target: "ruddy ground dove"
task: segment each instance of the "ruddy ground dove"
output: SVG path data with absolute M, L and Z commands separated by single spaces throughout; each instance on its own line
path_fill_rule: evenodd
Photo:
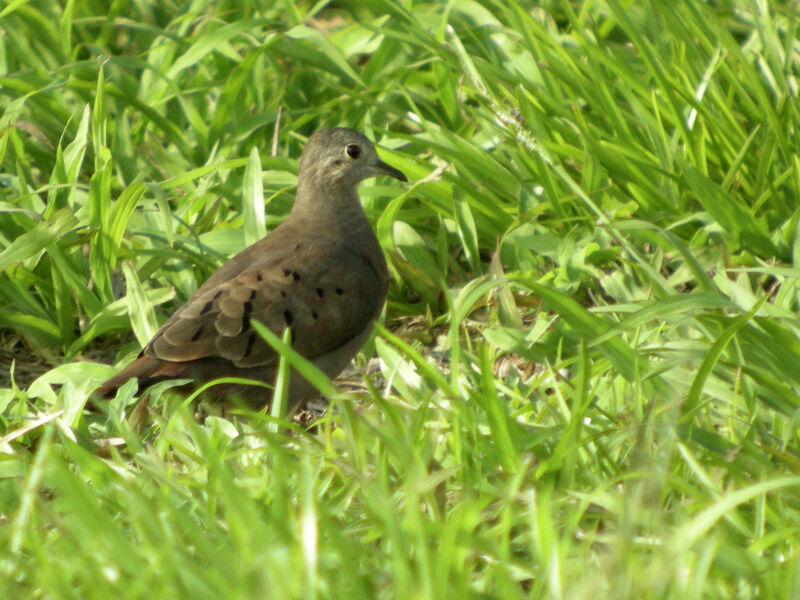
M 138 379 L 140 389 L 160 380 L 189 377 L 200 383 L 223 377 L 241 377 L 273 384 L 278 361 L 277 353 L 251 328 L 251 319 L 258 320 L 278 335 L 288 326 L 291 330 L 292 347 L 332 378 L 346 366 L 367 339 L 384 302 L 388 284 L 387 267 L 380 246 L 358 200 L 357 186 L 363 179 L 385 174 L 405 182 L 405 174 L 381 161 L 370 141 L 363 134 L 344 128 L 323 129 L 310 137 L 301 155 L 295 203 L 287 219 L 272 232 L 222 265 L 162 326 L 135 361 L 100 386 L 96 393 L 107 397 L 132 377 Z M 270 394 L 259 386 L 226 384 L 211 387 L 211 394 L 216 400 L 235 395 L 256 406 L 264 405 Z M 289 383 L 289 411 L 314 394 L 314 387 L 293 371 Z

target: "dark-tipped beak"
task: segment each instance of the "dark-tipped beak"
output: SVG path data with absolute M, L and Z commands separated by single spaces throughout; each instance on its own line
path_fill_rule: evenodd
M 403 182 L 408 182 L 407 177 L 402 172 L 395 168 L 387 164 L 382 161 L 378 160 L 374 165 L 376 169 L 383 173 Z

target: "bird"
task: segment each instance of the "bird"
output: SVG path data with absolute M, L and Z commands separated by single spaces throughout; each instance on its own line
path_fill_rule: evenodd
M 290 328 L 292 348 L 334 379 L 367 341 L 387 295 L 389 275 L 383 252 L 359 201 L 357 187 L 362 180 L 384 174 L 407 183 L 404 173 L 380 160 L 373 144 L 363 133 L 341 127 L 318 130 L 308 140 L 301 155 L 295 199 L 288 217 L 265 237 L 246 248 L 218 268 L 161 327 L 133 362 L 99 386 L 94 394 L 111 398 L 119 387 L 132 378 L 137 378 L 140 391 L 156 382 L 184 377 L 201 384 L 222 377 L 240 377 L 273 384 L 279 357 L 275 350 L 251 327 L 251 319 L 261 323 L 280 336 L 286 327 Z M 238 398 L 258 409 L 270 403 L 270 393 L 259 386 L 228 383 L 212 386 L 205 394 L 215 401 Z M 293 370 L 289 379 L 287 408 L 289 413 L 316 394 L 315 388 Z

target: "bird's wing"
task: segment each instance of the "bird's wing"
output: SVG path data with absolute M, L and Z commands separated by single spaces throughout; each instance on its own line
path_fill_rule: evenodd
M 308 359 L 333 351 L 361 333 L 378 313 L 385 291 L 386 279 L 363 258 L 342 243 L 316 243 L 303 246 L 275 261 L 260 260 L 258 265 L 242 270 L 233 277 L 202 288 L 165 323 L 144 350 L 144 355 L 168 361 L 182 362 L 211 357 L 227 359 L 240 368 L 268 365 L 276 360 L 275 352 L 250 326 L 251 319 L 258 320 L 279 336 L 286 326 L 291 327 L 293 348 Z

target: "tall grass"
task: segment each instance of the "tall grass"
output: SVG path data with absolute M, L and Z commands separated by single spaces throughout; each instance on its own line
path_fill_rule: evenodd
M 800 598 L 800 420 L 800 322 L 798 316 L 800 181 L 798 8 L 794 2 L 476 1 L 442 2 L 279 2 L 10 2 L 0 10 L 0 350 L 6 384 L 0 391 L 0 596 L 62 598 L 776 598 Z M 284 219 L 292 202 L 299 152 L 310 133 L 331 124 L 359 128 L 379 144 L 383 158 L 411 177 L 406 188 L 377 181 L 362 186 L 362 197 L 394 274 L 384 320 L 358 364 L 377 354 L 359 391 L 333 395 L 332 410 L 310 430 L 243 410 L 201 417 L 165 384 L 151 393 L 151 410 L 140 419 L 130 387 L 94 414 L 83 411 L 92 387 L 139 351 L 166 316 L 222 262 Z

